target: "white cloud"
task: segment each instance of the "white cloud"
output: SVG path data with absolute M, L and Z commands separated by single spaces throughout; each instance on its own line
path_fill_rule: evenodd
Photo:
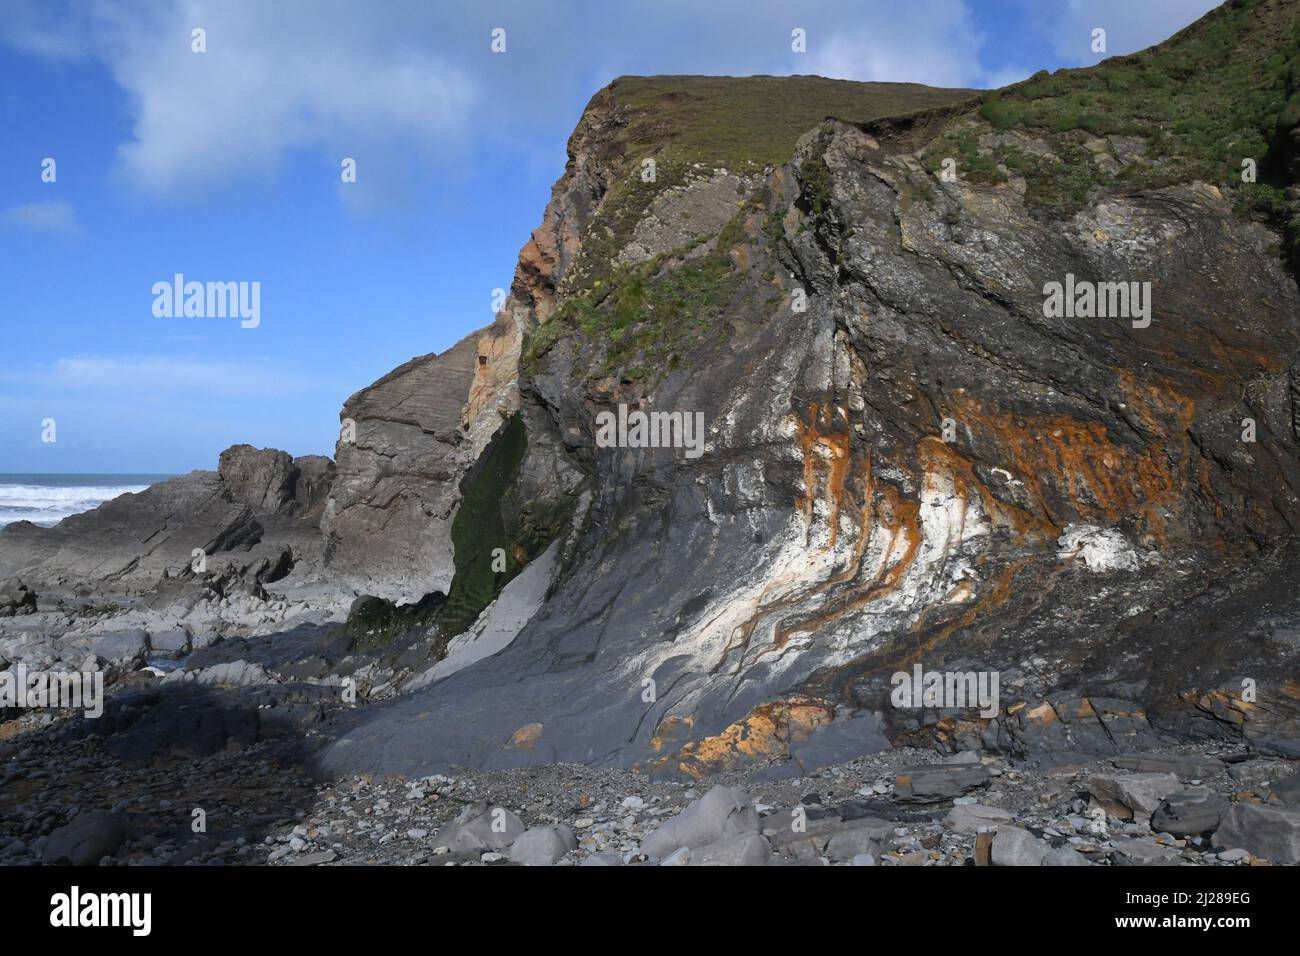
M 293 395 L 324 386 L 322 382 L 270 362 L 216 360 L 189 356 L 106 356 L 82 355 L 61 358 L 27 372 L 0 374 L 0 380 L 33 388 L 59 392 L 146 393 L 198 399 L 220 396 L 247 398 Z
M 875 17 L 851 17 L 820 30 L 810 30 L 808 38 L 808 68 L 796 70 L 834 78 L 864 81 L 914 82 L 947 87 L 971 86 L 981 81 L 978 54 L 982 39 L 978 26 L 961 0 L 935 0 L 931 4 L 890 5 L 888 21 Z
M 0 221 L 34 232 L 54 234 L 66 236 L 77 236 L 83 233 L 81 225 L 77 222 L 74 207 L 66 201 L 57 200 L 23 204 L 0 211 Z
M 93 55 L 104 61 L 127 95 L 133 120 L 133 139 L 118 150 L 121 167 L 132 183 L 147 192 L 168 196 L 274 169 L 287 149 L 319 149 L 337 163 L 345 156 L 370 155 L 372 175 L 393 150 L 417 151 L 426 159 L 461 137 L 478 92 L 466 73 L 433 51 L 419 30 L 404 36 L 390 21 L 363 5 L 340 1 L 186 0 L 139 2 L 97 1 L 73 13 L 69 22 L 43 16 L 39 8 L 23 7 L 5 33 L 11 43 L 43 56 Z M 192 52 L 191 30 L 206 30 L 206 53 Z
M 1031 0 L 1034 15 L 1046 16 L 1049 27 L 1047 32 L 1057 53 L 1073 64 L 1092 64 L 1109 56 L 1130 54 L 1165 40 L 1219 5 L 1221 0 L 1071 0 L 1065 3 L 1043 4 L 1038 0 Z M 1092 53 L 1092 30 L 1098 28 L 1106 30 L 1106 53 Z

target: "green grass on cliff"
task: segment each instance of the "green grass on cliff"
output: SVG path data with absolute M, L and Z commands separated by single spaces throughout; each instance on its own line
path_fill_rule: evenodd
M 861 83 L 810 76 L 770 77 L 655 76 L 618 78 L 608 88 L 619 119 L 610 149 L 615 178 L 585 233 L 578 259 L 564 277 L 562 309 L 528 337 L 524 357 L 525 368 L 535 370 L 538 361 L 559 338 L 575 334 L 600 344 L 590 353 L 600 357 L 578 371 L 595 376 L 619 375 L 632 380 L 661 376 L 706 337 L 723 310 L 735 300 L 746 277 L 731 262 L 729 251 L 743 240 L 739 213 L 704 254 L 687 259 L 683 248 L 631 267 L 613 265 L 659 193 L 722 169 L 745 176 L 789 162 L 800 137 L 828 117 L 858 122 L 971 99 L 976 91 L 933 88 L 906 83 Z M 640 164 L 649 157 L 656 161 L 655 182 L 643 182 Z
M 981 121 L 975 126 L 955 124 L 925 151 L 927 169 L 938 170 L 944 156 L 956 157 L 961 173 L 977 182 L 999 181 L 1014 173 L 1026 175 L 1029 205 L 1050 218 L 1072 216 L 1096 188 L 1153 188 L 1200 179 L 1232 190 L 1242 209 L 1278 214 L 1284 207 L 1281 130 L 1293 128 L 1300 117 L 1300 25 L 1294 0 L 1232 0 L 1165 42 L 1135 55 L 1109 59 L 1094 67 L 1040 73 L 1020 84 L 986 94 L 975 116 Z M 1084 148 L 1100 137 L 1132 137 L 1141 143 L 1140 155 L 1109 171 Z M 1050 142 L 1057 158 L 1037 156 L 1006 143 L 981 148 L 976 142 L 981 133 L 1019 131 Z M 1248 157 L 1258 163 L 1259 181 L 1251 185 L 1241 181 L 1242 161 Z
M 610 87 L 611 95 L 628 116 L 627 156 L 634 161 L 653 154 L 662 162 L 726 167 L 735 171 L 783 164 L 792 157 L 798 138 L 829 116 L 856 122 L 947 104 L 973 95 L 974 91 L 942 89 L 903 83 L 864 83 L 811 76 L 771 77 L 655 76 L 618 78 Z
M 810 76 L 772 77 L 657 76 L 653 77 L 620 77 L 608 88 L 624 123 L 618 145 L 621 155 L 620 173 L 587 231 L 578 261 L 566 279 L 565 293 L 592 292 L 596 281 L 606 285 L 612 276 L 612 263 L 659 192 L 722 168 L 740 174 L 755 173 L 791 160 L 799 138 L 829 116 L 856 122 L 957 102 L 975 95 L 975 91 L 934 88 L 904 83 L 863 83 Z M 654 183 L 643 183 L 640 174 L 643 159 L 655 158 L 656 176 Z
M 729 252 L 745 239 L 741 225 L 744 213 L 737 213 L 703 254 L 685 258 L 686 249 L 659 256 L 644 263 L 611 272 L 608 279 L 589 292 L 572 295 L 546 324 L 529 336 L 524 348 L 523 364 L 528 371 L 534 370 L 540 357 L 560 338 L 575 334 L 604 344 L 600 363 L 583 365 L 582 372 L 601 377 L 617 374 L 628 380 L 646 379 L 677 366 L 686 350 L 700 346 L 727 307 L 742 293 L 746 275 L 734 265 Z

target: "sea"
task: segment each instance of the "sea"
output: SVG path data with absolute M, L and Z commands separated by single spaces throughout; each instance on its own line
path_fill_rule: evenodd
M 24 520 L 43 526 L 53 526 L 66 517 L 91 509 L 122 494 L 140 492 L 152 484 L 175 476 L 163 474 L 22 474 L 0 473 L 0 526 Z

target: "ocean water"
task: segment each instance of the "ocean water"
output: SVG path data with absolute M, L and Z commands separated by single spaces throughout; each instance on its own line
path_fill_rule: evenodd
M 0 526 L 23 520 L 44 526 L 52 526 L 68 516 L 89 510 L 124 493 L 142 491 L 152 484 L 174 476 L 159 474 L 14 474 L 0 473 Z

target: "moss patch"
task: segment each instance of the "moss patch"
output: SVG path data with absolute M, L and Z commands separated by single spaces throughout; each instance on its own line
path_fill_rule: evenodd
M 527 447 L 526 430 L 521 416 L 516 414 L 488 447 L 480 460 L 461 483 L 462 499 L 452 524 L 455 571 L 441 619 L 443 631 L 448 637 L 460 633 L 472 623 L 506 583 L 522 568 L 523 563 L 513 549 L 506 533 L 501 505 L 507 491 L 513 482 Z M 493 550 L 505 549 L 505 571 L 493 570 Z
M 426 596 L 416 603 L 395 606 L 389 602 L 374 596 L 363 602 L 349 614 L 343 630 L 352 638 L 354 650 L 367 651 L 389 646 L 397 639 L 420 627 L 432 624 L 437 619 L 438 613 L 444 602 L 444 597 L 439 591 Z
M 455 573 L 439 621 L 446 641 L 468 628 L 514 576 L 544 551 L 567 526 L 576 504 L 571 496 L 518 502 L 517 480 L 528 442 L 523 416 L 515 414 L 461 483 L 462 499 L 452 525 Z M 494 557 L 497 548 L 505 552 Z

